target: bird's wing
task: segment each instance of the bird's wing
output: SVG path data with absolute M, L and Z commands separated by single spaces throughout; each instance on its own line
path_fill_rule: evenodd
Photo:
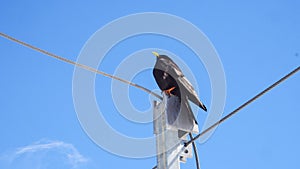
M 169 72 L 173 75 L 175 76 L 174 79 L 177 77 L 181 77 L 184 76 L 181 70 L 177 64 L 171 61 L 170 62 L 168 65 L 169 70 L 170 68 Z
M 189 80 L 184 76 L 180 76 L 182 77 L 178 77 L 178 81 L 180 82 L 181 87 L 183 87 L 187 90 L 188 94 L 187 92 L 188 95 L 191 94 L 197 97 L 198 97 L 196 92 Z
M 185 76 L 181 76 L 183 77 L 178 77 L 178 82 L 180 89 L 184 89 L 181 91 L 184 92 L 185 95 L 187 95 L 189 100 L 193 102 L 193 103 L 197 105 L 205 111 L 207 111 L 207 109 L 205 105 L 201 102 L 197 94 L 192 85 Z

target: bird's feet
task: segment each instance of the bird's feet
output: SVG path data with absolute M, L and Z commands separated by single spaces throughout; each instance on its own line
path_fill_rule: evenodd
M 171 92 L 176 88 L 174 87 L 169 88 L 171 89 L 164 90 L 165 94 L 169 96 L 171 95 Z

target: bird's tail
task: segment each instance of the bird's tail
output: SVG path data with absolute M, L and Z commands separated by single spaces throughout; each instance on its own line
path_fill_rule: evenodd
M 199 102 L 198 106 L 204 110 L 205 111 L 207 111 L 207 109 L 205 105 L 200 101 Z

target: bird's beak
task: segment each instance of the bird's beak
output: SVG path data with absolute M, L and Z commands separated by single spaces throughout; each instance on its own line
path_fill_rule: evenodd
M 157 52 L 153 52 L 151 53 L 157 57 L 159 57 L 159 54 Z

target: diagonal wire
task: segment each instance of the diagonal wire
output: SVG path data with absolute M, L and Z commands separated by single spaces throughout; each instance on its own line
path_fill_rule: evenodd
M 264 90 L 259 93 L 240 106 L 230 113 L 224 117 L 220 120 L 213 124 L 213 125 L 206 129 L 202 132 L 189 141 L 185 143 L 185 146 L 187 146 L 192 143 L 200 137 L 212 129 L 226 120 L 248 105 L 266 93 L 293 75 L 300 70 L 300 66 L 298 66 L 298 67 L 271 85 Z
M 62 57 L 49 52 L 24 42 L 14 38 L 8 35 L 1 32 L 0 31 L 0 36 L 1 36 L 7 39 L 22 45 L 31 49 L 39 52 L 54 58 L 59 60 L 73 65 L 84 69 L 101 75 L 117 80 L 127 84 L 133 86 L 146 92 L 156 97 L 161 100 L 162 100 L 162 98 L 161 96 L 142 86 L 131 82 L 121 78 L 112 75 L 88 66 L 83 64 L 77 63 L 73 61 Z

